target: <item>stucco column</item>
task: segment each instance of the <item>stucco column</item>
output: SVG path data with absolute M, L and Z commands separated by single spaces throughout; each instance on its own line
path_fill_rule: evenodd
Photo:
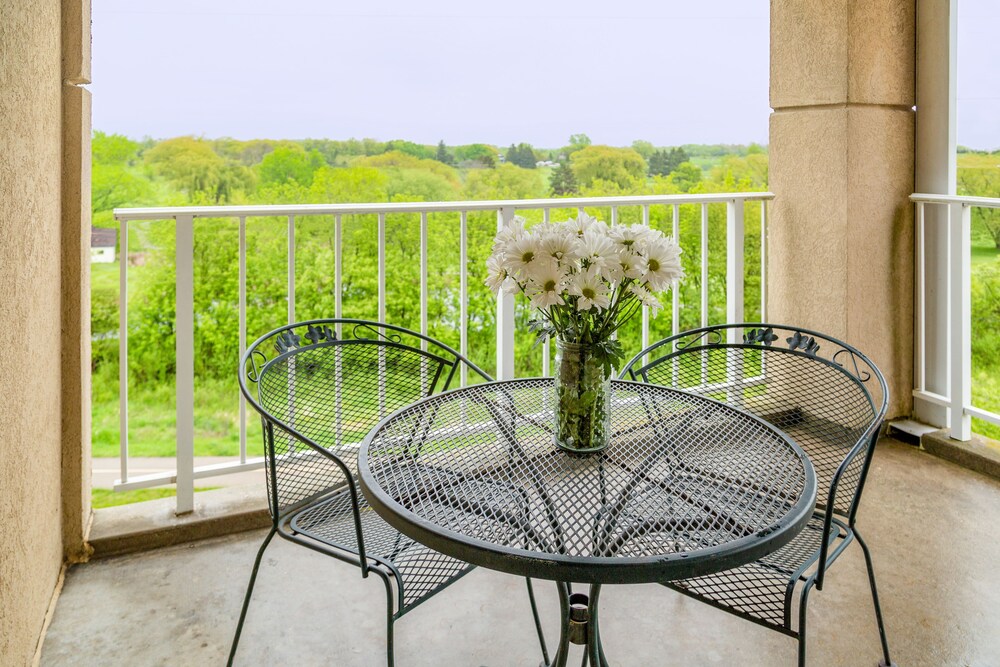
M 91 93 L 83 86 L 91 81 L 91 0 L 62 0 L 62 25 L 62 133 L 61 210 L 62 214 L 61 293 L 61 403 L 62 447 L 61 470 L 62 533 L 65 558 L 72 563 L 84 560 L 90 555 L 86 542 L 91 515 L 91 360 L 90 345 L 91 127 Z
M 846 340 L 870 356 L 886 375 L 891 393 L 890 416 L 908 414 L 911 406 L 913 269 L 912 207 L 907 198 L 913 190 L 914 158 L 914 0 L 771 0 L 770 188 L 775 194 L 769 225 L 769 320 L 815 329 Z

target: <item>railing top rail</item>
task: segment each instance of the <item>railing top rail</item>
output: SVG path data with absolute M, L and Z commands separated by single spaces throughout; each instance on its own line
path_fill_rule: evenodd
M 721 203 L 738 200 L 747 201 L 762 201 L 774 199 L 771 192 L 739 192 L 727 193 L 557 198 L 510 200 L 432 202 L 316 204 L 290 205 L 222 206 L 153 207 L 149 208 L 122 208 L 114 210 L 114 218 L 120 221 L 173 219 L 179 216 L 204 217 L 257 217 L 280 216 L 415 213 L 428 212 L 455 212 L 485 210 L 497 210 L 504 207 L 523 209 L 571 208 L 605 206 L 658 205 Z
M 954 195 L 929 194 L 925 193 L 915 193 L 910 195 L 910 201 L 917 203 L 948 204 L 955 204 L 959 203 L 974 206 L 990 208 L 1000 208 L 1000 198 Z

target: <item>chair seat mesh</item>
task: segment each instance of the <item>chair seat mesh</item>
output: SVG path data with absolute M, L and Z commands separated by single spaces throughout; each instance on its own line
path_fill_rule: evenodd
M 370 557 L 391 563 L 399 573 L 397 584 L 402 588 L 403 608 L 409 608 L 446 584 L 472 569 L 471 565 L 435 551 L 404 536 L 377 515 L 359 490 L 358 495 L 360 515 L 367 553 Z M 294 531 L 330 546 L 355 554 L 359 552 L 350 494 L 344 491 L 327 500 L 309 507 L 294 515 L 291 526 Z
M 823 534 L 823 516 L 814 514 L 804 530 L 785 546 L 761 559 L 744 566 L 701 577 L 664 583 L 670 588 L 710 603 L 731 612 L 789 632 L 793 631 L 790 622 L 786 622 L 786 614 L 791 619 L 792 587 L 798 572 L 806 569 L 818 560 Z M 839 522 L 835 522 L 830 541 L 832 552 L 833 543 L 846 538 L 846 530 L 837 530 Z

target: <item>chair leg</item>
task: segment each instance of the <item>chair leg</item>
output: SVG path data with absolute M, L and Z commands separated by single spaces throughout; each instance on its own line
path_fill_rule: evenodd
M 263 554 L 276 532 L 276 527 L 272 526 L 270 531 L 261 545 L 256 556 L 248 586 L 245 595 L 238 623 L 232 643 L 227 663 L 227 667 L 232 667 L 234 658 L 238 645 L 250 601 Z
M 549 665 L 549 657 L 541 625 L 532 583 L 531 578 L 525 578 L 532 612 L 539 640 L 543 658 L 543 665 Z
M 855 528 L 854 534 L 863 551 L 865 557 L 869 580 L 876 617 L 883 653 L 883 661 L 878 664 L 882 667 L 892 667 L 894 663 L 891 662 L 881 609 L 879 601 L 873 564 L 868 546 L 862 538 Z
M 799 616 L 798 639 L 798 667 L 806 667 L 806 642 L 807 636 L 806 632 L 807 612 L 807 605 L 809 593 L 815 582 L 815 574 L 806 581 L 800 597 Z
M 382 579 L 386 590 L 386 619 L 387 637 L 386 641 L 387 663 L 387 667 L 394 667 L 394 624 L 396 617 L 393 611 L 394 601 L 394 597 L 391 583 L 388 576 L 381 570 L 370 568 L 368 572 L 374 572 Z

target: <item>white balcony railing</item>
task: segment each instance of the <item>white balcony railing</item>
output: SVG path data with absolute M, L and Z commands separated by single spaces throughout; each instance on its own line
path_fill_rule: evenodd
M 287 218 L 288 251 L 287 272 L 287 321 L 296 321 L 295 236 L 296 219 L 314 216 L 332 216 L 335 251 L 335 317 L 341 317 L 343 288 L 342 216 L 366 215 L 377 216 L 378 243 L 377 310 L 379 321 L 386 321 L 386 217 L 404 214 L 420 216 L 420 330 L 426 334 L 428 327 L 428 249 L 428 214 L 458 213 L 460 269 L 460 353 L 468 353 L 468 266 L 473 262 L 484 263 L 487 257 L 468 257 L 467 215 L 474 212 L 496 212 L 498 228 L 510 222 L 516 214 L 531 213 L 547 221 L 552 210 L 599 208 L 610 212 L 610 222 L 618 221 L 620 212 L 630 211 L 629 217 L 650 224 L 650 207 L 672 209 L 672 234 L 680 240 L 681 206 L 700 208 L 700 252 L 688 247 L 688 258 L 695 254 L 701 258 L 700 267 L 685 265 L 688 275 L 700 275 L 700 302 L 684 306 L 700 309 L 700 325 L 709 325 L 709 283 L 722 277 L 709 275 L 709 207 L 725 207 L 725 319 L 730 322 L 744 321 L 744 216 L 748 206 L 760 206 L 760 318 L 766 319 L 766 213 L 770 192 L 713 194 L 426 203 L 187 207 L 133 209 L 117 209 L 114 216 L 120 223 L 120 323 L 119 327 L 120 409 L 120 479 L 114 484 L 117 491 L 177 483 L 177 513 L 192 511 L 195 479 L 259 468 L 264 460 L 247 456 L 246 406 L 235 391 L 233 401 L 239 401 L 239 457 L 226 464 L 195 467 L 194 393 L 195 389 L 194 356 L 194 220 L 227 218 L 239 222 L 239 331 L 241 355 L 246 346 L 247 282 L 246 224 L 250 218 Z M 150 220 L 173 221 L 176 235 L 176 318 L 174 324 L 176 344 L 176 471 L 136 476 L 129 471 L 128 338 L 128 268 L 130 223 Z M 515 310 L 513 297 L 497 301 L 496 374 L 500 379 L 514 377 Z M 649 313 L 642 313 L 641 339 L 628 349 L 649 344 Z M 678 291 L 674 289 L 671 306 L 673 333 L 678 330 L 680 304 Z M 548 374 L 548 349 L 542 349 L 542 374 Z
M 1000 198 L 914 194 L 909 198 L 915 203 L 916 239 L 915 274 L 915 319 L 916 323 L 914 388 L 915 408 L 922 420 L 947 427 L 953 439 L 967 441 L 971 438 L 971 419 L 975 417 L 1000 426 L 1000 414 L 976 405 L 973 398 L 972 332 L 973 328 L 972 287 L 972 213 L 975 208 L 1000 209 Z

